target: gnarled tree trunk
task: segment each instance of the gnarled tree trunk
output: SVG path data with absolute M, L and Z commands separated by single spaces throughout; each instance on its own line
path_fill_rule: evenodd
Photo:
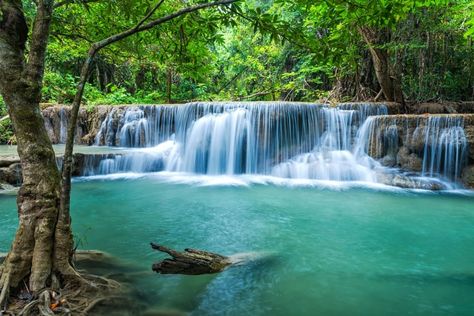
M 60 174 L 56 164 L 54 151 L 46 130 L 39 106 L 44 69 L 44 62 L 54 1 L 38 1 L 36 18 L 33 28 L 28 61 L 25 60 L 24 51 L 27 39 L 28 31 L 23 12 L 21 0 L 2 0 L 0 4 L 0 92 L 6 103 L 16 133 L 18 144 L 18 153 L 22 164 L 23 176 L 23 184 L 18 194 L 17 200 L 19 219 L 19 226 L 10 251 L 1 269 L 0 288 L 0 309 L 8 298 L 9 289 L 22 285 L 22 281 L 26 280 L 31 291 L 35 292 L 51 285 L 54 275 L 62 278 L 73 270 L 68 263 L 72 252 L 72 235 L 67 222 L 62 224 L 63 218 L 59 216 L 60 190 Z

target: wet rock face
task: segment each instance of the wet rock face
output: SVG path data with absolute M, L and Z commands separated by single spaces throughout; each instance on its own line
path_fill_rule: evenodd
M 67 106 L 55 105 L 57 106 L 48 107 L 42 111 L 46 129 L 51 140 L 53 144 L 65 143 L 67 135 L 67 129 L 71 108 Z M 75 143 L 80 144 L 87 144 L 83 139 L 88 132 L 89 128 L 87 123 L 88 115 L 85 109 L 80 109 L 76 133 Z
M 379 116 L 374 118 L 372 136 L 369 153 L 373 157 L 379 160 L 384 166 L 397 167 L 407 171 L 422 172 L 425 158 L 425 172 L 430 173 L 432 161 L 441 160 L 440 166 L 447 164 L 444 156 L 447 151 L 453 154 L 456 150 L 455 144 L 463 144 L 458 153 L 463 158 L 460 162 L 456 177 L 457 181 L 462 181 L 467 187 L 474 187 L 472 175 L 474 166 L 474 114 L 455 114 L 451 115 L 401 115 Z M 448 158 L 448 163 L 454 163 L 455 156 Z M 393 148 L 396 148 L 395 156 L 393 152 Z M 465 168 L 463 174 L 459 171 Z M 394 156 L 397 158 L 394 165 Z M 396 132 L 393 131 L 396 125 Z M 435 173 L 437 168 L 435 163 Z
M 409 149 L 406 147 L 401 147 L 397 155 L 397 163 L 402 169 L 420 172 L 422 171 L 422 167 L 423 163 L 422 159 L 416 154 L 414 153 L 410 153 Z
M 80 109 L 79 118 L 76 135 L 75 143 L 83 145 L 91 145 L 95 144 L 97 135 L 103 123 L 107 125 L 106 133 L 99 138 L 98 145 L 106 145 L 113 146 L 118 145 L 117 132 L 120 128 L 122 116 L 126 106 L 112 106 L 100 105 L 95 107 L 92 111 L 86 111 L 86 109 Z M 65 143 L 65 134 L 69 116 L 70 108 L 62 106 L 54 106 L 43 109 L 43 114 L 45 121 L 45 126 L 51 139 L 54 144 Z M 112 112 L 109 122 L 107 119 Z
M 0 183 L 5 183 L 10 185 L 17 186 L 21 185 L 22 181 L 21 165 L 19 162 L 15 162 L 6 167 L 0 168 Z
M 121 109 L 123 107 L 115 107 L 102 105 L 95 107 L 93 111 L 89 113 L 88 122 L 89 129 L 87 135 L 85 135 L 85 139 L 89 145 L 94 144 L 98 133 L 101 128 L 102 124 L 108 124 L 106 120 L 109 114 L 117 109 Z M 119 117 L 114 115 L 115 121 L 111 123 L 115 126 L 115 129 L 112 129 L 109 135 L 105 135 L 104 137 L 99 140 L 98 145 L 107 145 L 106 139 L 110 139 L 111 143 L 114 138 L 115 138 L 115 134 L 118 123 Z
M 467 187 L 472 188 L 474 189 L 474 165 L 467 166 L 469 167 L 464 168 L 462 178 L 464 183 Z

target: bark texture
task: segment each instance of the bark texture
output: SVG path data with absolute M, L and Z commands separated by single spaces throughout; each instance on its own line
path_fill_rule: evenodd
M 153 264 L 152 270 L 158 273 L 165 274 L 181 274 L 190 275 L 211 274 L 220 272 L 232 264 L 229 258 L 218 254 L 194 249 L 187 249 L 183 252 L 179 252 L 158 244 L 151 243 L 152 248 L 161 252 L 164 252 L 172 256 L 172 259 L 165 259 L 158 263 Z
M 71 255 L 73 245 L 63 240 L 73 240 L 69 230 L 66 234 L 57 233 L 57 228 L 63 224 L 58 216 L 60 197 L 60 175 L 56 163 L 54 151 L 46 130 L 39 106 L 44 69 L 44 62 L 54 1 L 38 1 L 36 17 L 33 26 L 29 57 L 26 61 L 24 52 L 28 31 L 20 0 L 2 0 L 0 5 L 0 92 L 6 103 L 16 133 L 18 144 L 18 151 L 23 171 L 23 183 L 17 198 L 19 226 L 10 251 L 0 271 L 0 302 L 3 307 L 11 288 L 16 288 L 26 280 L 30 291 L 37 292 L 52 284 L 53 274 L 60 276 L 62 271 L 66 271 L 71 267 L 56 259 Z
M 378 30 L 368 27 L 359 27 L 358 30 L 360 34 L 368 46 L 372 58 L 376 76 L 384 96 L 387 101 L 392 101 L 404 104 L 404 98 L 401 86 L 401 73 L 398 72 L 399 68 L 391 65 L 388 50 L 382 46 L 388 42 L 389 32 L 388 30 Z

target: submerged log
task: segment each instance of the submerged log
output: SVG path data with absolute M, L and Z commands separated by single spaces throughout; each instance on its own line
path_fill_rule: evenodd
M 231 264 L 231 260 L 227 257 L 214 253 L 186 248 L 184 252 L 179 252 L 157 244 L 151 243 L 151 247 L 156 250 L 169 254 L 173 259 L 165 259 L 158 263 L 153 264 L 152 270 L 158 273 L 165 274 L 180 274 L 191 275 L 210 274 L 217 273 L 222 271 Z

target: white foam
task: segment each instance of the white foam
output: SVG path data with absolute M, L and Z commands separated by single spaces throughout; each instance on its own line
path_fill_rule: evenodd
M 474 191 L 461 189 L 451 189 L 439 191 L 435 191 L 420 189 L 410 189 L 397 187 L 374 182 L 360 181 L 341 181 L 325 180 L 303 179 L 292 179 L 263 175 L 237 175 L 233 176 L 223 175 L 214 176 L 179 172 L 158 172 L 154 173 L 122 173 L 75 178 L 74 180 L 78 182 L 131 180 L 146 179 L 156 180 L 161 183 L 166 183 L 180 185 L 187 185 L 199 187 L 250 187 L 256 185 L 264 185 L 280 187 L 297 188 L 311 188 L 323 190 L 329 190 L 344 191 L 354 189 L 366 189 L 374 191 L 397 193 L 448 194 L 474 196 Z

